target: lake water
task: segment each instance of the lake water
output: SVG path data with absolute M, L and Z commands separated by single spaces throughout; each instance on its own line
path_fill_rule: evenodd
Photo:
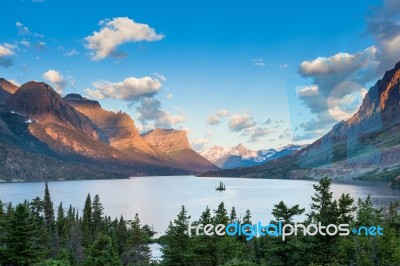
M 170 221 L 174 219 L 184 204 L 193 221 L 198 218 L 207 205 L 214 210 L 222 200 L 229 211 L 232 206 L 236 208 L 238 215 L 243 217 L 247 208 L 251 210 L 253 222 L 269 222 L 272 218 L 271 213 L 274 204 L 282 200 L 289 206 L 299 204 L 308 211 L 311 201 L 311 196 L 314 192 L 313 186 L 316 182 L 311 181 L 289 180 L 254 179 L 224 178 L 208 178 L 188 176 L 164 176 L 162 177 L 138 177 L 120 180 L 66 181 L 59 181 L 49 182 L 49 187 L 52 199 L 56 208 L 62 200 L 65 209 L 71 204 L 81 211 L 88 192 L 93 196 L 99 194 L 105 213 L 113 218 L 123 215 L 125 219 L 132 219 L 137 212 L 142 222 L 151 226 L 161 235 L 164 233 Z M 370 194 L 376 206 L 385 206 L 391 201 L 400 200 L 400 190 L 391 189 L 383 183 L 354 182 L 350 183 L 332 183 L 332 189 L 334 197 L 338 197 L 343 193 L 348 193 L 356 199 L 360 198 L 364 199 Z M 4 202 L 19 203 L 26 199 L 30 200 L 36 196 L 43 197 L 44 191 L 44 182 L 31 182 L 29 183 L 0 183 L 0 199 Z M 215 190 L 221 180 L 226 186 L 226 191 L 220 192 Z

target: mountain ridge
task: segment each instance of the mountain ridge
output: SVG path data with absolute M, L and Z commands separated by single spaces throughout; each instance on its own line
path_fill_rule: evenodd
M 183 175 L 192 174 L 202 171 L 216 169 L 212 164 L 199 155 L 204 161 L 194 161 L 183 168 L 158 149 L 144 140 L 136 128 L 134 122 L 128 114 L 120 112 L 116 113 L 102 109 L 100 103 L 83 97 L 78 94 L 70 94 L 63 98 L 47 84 L 43 82 L 30 81 L 18 87 L 13 87 L 7 95 L 7 99 L 3 103 L 4 107 L 0 111 L 0 158 L 2 149 L 4 145 L 4 163 L 0 165 L 1 181 L 24 180 L 75 179 L 68 174 L 74 173 L 77 179 L 88 178 L 125 178 L 131 176 L 156 175 Z M 31 169 L 35 158 L 42 167 L 41 172 Z M 0 86 L 12 84 L 2 78 Z M 21 162 L 16 166 L 13 161 Z M 189 153 L 195 152 L 188 148 Z M 7 91 L 1 87 L 0 91 Z
M 370 88 L 357 112 L 350 119 L 338 123 L 325 135 L 313 143 L 293 154 L 259 166 L 244 168 L 237 170 L 224 170 L 216 172 L 206 172 L 201 176 L 229 176 L 236 177 L 300 179 L 319 178 L 327 175 L 333 178 L 384 180 L 390 181 L 396 179 L 400 174 L 400 167 L 398 158 L 400 157 L 400 139 L 397 135 L 400 131 L 400 61 L 393 69 L 386 71 L 382 78 L 377 81 L 375 85 Z

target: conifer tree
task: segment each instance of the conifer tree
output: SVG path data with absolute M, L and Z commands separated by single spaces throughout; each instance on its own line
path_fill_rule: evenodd
M 96 238 L 99 232 L 101 231 L 102 227 L 103 213 L 103 209 L 104 209 L 100 201 L 100 199 L 99 195 L 96 194 L 93 200 L 92 207 L 92 211 L 93 231 L 93 238 Z
M 92 228 L 93 230 L 92 210 L 92 206 L 90 194 L 88 194 L 85 203 L 82 218 L 82 243 L 84 247 L 88 247 L 91 242 L 93 239 Z
M 54 208 L 53 203 L 51 200 L 51 198 L 49 190 L 47 181 L 46 180 L 45 187 L 45 192 L 43 200 L 43 207 L 45 223 L 46 227 L 50 229 L 51 232 L 54 228 L 54 219 L 55 221 L 54 214 Z
M 38 254 L 34 247 L 34 242 L 36 234 L 37 227 L 35 221 L 30 213 L 29 208 L 24 204 L 18 204 L 15 209 L 12 216 L 9 220 L 7 224 L 5 242 L 5 265 L 31 265 L 38 260 Z

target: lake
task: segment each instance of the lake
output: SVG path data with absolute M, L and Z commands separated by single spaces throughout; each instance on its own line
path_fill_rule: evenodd
M 271 213 L 274 204 L 282 200 L 289 206 L 299 204 L 308 211 L 311 201 L 311 196 L 314 192 L 313 187 L 314 181 L 229 178 L 212 178 L 188 176 L 165 176 L 161 177 L 137 177 L 129 179 L 115 180 L 65 181 L 59 181 L 49 182 L 49 187 L 52 199 L 56 209 L 61 200 L 66 210 L 70 204 L 82 211 L 85 199 L 88 193 L 92 195 L 99 194 L 105 213 L 113 218 L 123 215 L 125 219 L 132 219 L 137 212 L 143 224 L 147 224 L 154 227 L 159 236 L 164 233 L 170 221 L 174 219 L 184 204 L 193 221 L 198 218 L 207 205 L 215 210 L 220 202 L 224 201 L 226 207 L 229 211 L 232 206 L 236 208 L 238 215 L 243 217 L 247 209 L 251 210 L 253 222 L 261 221 L 265 223 L 272 219 Z M 336 198 L 343 193 L 348 193 L 357 200 L 359 198 L 365 199 L 370 194 L 376 206 L 386 206 L 391 201 L 400 200 L 400 190 L 392 189 L 384 183 L 359 182 L 345 183 L 332 183 L 332 190 Z M 0 183 L 0 199 L 4 202 L 20 203 L 26 199 L 30 200 L 37 196 L 44 197 L 44 182 L 30 182 L 28 183 Z M 221 180 L 226 186 L 226 191 L 219 192 L 215 190 Z M 305 218 L 304 214 L 298 220 Z

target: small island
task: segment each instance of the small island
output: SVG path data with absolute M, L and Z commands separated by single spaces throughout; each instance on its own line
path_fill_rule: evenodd
M 222 181 L 221 183 L 220 181 L 219 187 L 216 188 L 217 191 L 222 191 L 226 190 L 225 186 Z

